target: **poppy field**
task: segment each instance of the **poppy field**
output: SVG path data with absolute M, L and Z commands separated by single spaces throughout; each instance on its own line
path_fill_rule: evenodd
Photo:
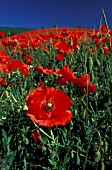
M 0 116 L 0 170 L 36 170 L 85 170 L 89 169 L 98 170 L 111 170 L 112 164 L 112 30 L 109 30 L 106 25 L 100 25 L 99 30 L 85 29 L 71 29 L 67 28 L 59 29 L 45 29 L 32 31 L 5 37 L 4 33 L 0 31 Z

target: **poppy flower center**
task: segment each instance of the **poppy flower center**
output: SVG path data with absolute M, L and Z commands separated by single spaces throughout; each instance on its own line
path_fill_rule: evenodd
M 50 101 L 46 101 L 43 105 L 43 109 L 47 112 L 52 112 L 50 111 L 54 110 L 54 103 Z

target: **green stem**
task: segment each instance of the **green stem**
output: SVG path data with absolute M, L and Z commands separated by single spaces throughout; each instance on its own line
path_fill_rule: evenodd
M 5 88 L 0 97 L 0 103 L 5 93 L 6 89 Z
M 53 140 L 54 142 L 54 139 L 50 136 L 43 130 L 40 128 L 38 129 L 49 138 Z
M 3 91 L 0 97 L 0 103 L 2 99 L 7 90 L 10 85 L 11 84 L 7 85 L 7 86 Z
M 105 13 L 103 8 L 102 7 L 102 11 L 104 19 L 107 29 L 108 31 L 109 29 L 106 17 Z
M 91 142 L 93 137 L 93 133 L 95 132 L 93 132 L 89 142 L 87 148 L 87 150 L 84 163 L 83 165 L 83 169 L 81 170 L 86 170 L 86 167 L 88 155 L 90 147 Z
M 87 67 L 86 68 L 86 76 L 87 74 L 86 79 L 86 125 L 89 125 L 89 121 L 88 123 L 89 120 L 88 115 L 88 80 Z
M 41 132 L 45 135 L 52 140 L 53 140 L 54 144 L 55 142 L 54 138 L 49 135 L 42 129 L 36 124 L 34 123 L 37 128 L 39 128 L 40 132 Z

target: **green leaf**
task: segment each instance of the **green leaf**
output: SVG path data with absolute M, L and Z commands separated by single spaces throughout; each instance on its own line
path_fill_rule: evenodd
M 77 155 L 77 165 L 81 164 L 80 163 L 80 159 Z
M 101 155 L 100 151 L 97 151 L 95 155 L 95 162 L 99 162 L 99 161 L 101 157 Z
M 2 136 L 3 136 L 6 141 L 7 139 L 7 134 L 3 128 L 2 131 Z
M 108 150 L 108 144 L 106 140 L 105 145 L 105 152 L 109 151 Z
M 14 151 L 14 152 L 10 158 L 9 161 L 9 170 L 10 170 L 11 167 L 13 162 L 16 155 L 17 151 Z
M 101 170 L 105 170 L 105 165 L 103 161 L 102 160 L 101 166 Z
M 51 165 L 54 165 L 52 166 L 56 167 L 56 161 L 52 159 L 48 159 Z
M 9 144 L 12 138 L 12 136 L 11 134 L 8 138 L 7 143 L 8 144 Z
M 7 145 L 7 134 L 2 128 L 2 137 L 3 135 L 2 141 L 4 146 L 4 150 Z

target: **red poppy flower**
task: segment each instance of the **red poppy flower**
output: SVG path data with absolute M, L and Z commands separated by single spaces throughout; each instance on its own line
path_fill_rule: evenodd
M 62 76 L 63 77 L 59 77 L 59 78 L 55 80 L 55 83 L 59 85 L 65 85 L 69 82 L 67 81 L 73 82 L 76 78 L 76 77 L 73 73 L 71 69 L 70 69 L 68 65 L 66 65 L 61 69 L 57 69 L 56 72 L 57 74 Z
M 96 51 L 95 48 L 91 48 L 90 51 L 93 53 Z
M 7 64 L 6 65 L 5 71 L 7 74 L 13 71 L 13 70 L 16 71 L 14 70 L 19 69 L 21 73 L 25 75 L 29 73 L 30 69 L 29 71 L 29 66 L 26 64 L 25 64 L 19 60 L 14 60 L 16 59 L 12 60 Z
M 109 47 L 103 47 L 104 53 L 105 54 L 109 54 L 110 52 L 108 48 Z
M 110 41 L 109 40 L 108 37 L 103 37 L 105 38 L 100 38 L 100 39 L 102 43 L 102 45 L 106 42 Z
M 23 63 L 22 64 L 19 69 L 20 71 L 23 75 L 27 75 L 30 71 L 30 69 L 28 65 Z
M 88 90 L 87 92 L 87 88 L 80 88 L 80 89 L 83 94 L 87 94 L 88 92 L 88 94 L 92 92 L 96 92 L 97 90 L 96 86 L 92 84 L 89 84 L 88 86 Z
M 35 69 L 33 70 L 37 70 L 40 74 L 44 73 L 45 74 L 55 74 L 55 72 L 50 68 L 44 68 L 40 65 L 32 67 Z
M 100 31 L 101 29 L 102 33 L 106 33 L 107 31 L 107 26 L 105 25 L 100 25 Z
M 0 32 L 0 38 L 1 38 L 5 37 L 5 33 L 4 32 Z
M 9 62 L 10 60 L 10 56 L 9 58 L 8 53 L 7 55 L 4 51 L 0 50 L 0 63 L 1 63 Z
M 54 82 L 58 85 L 62 85 L 61 86 L 67 85 L 69 81 L 66 80 L 62 77 L 57 78 Z
M 38 40 L 34 40 L 30 43 L 31 47 L 36 48 L 34 49 L 40 48 L 40 41 Z
M 44 87 L 44 83 L 41 81 L 39 81 L 38 84 L 39 87 Z
M 36 66 L 33 67 L 34 70 L 39 72 L 39 74 L 42 74 L 43 72 L 43 67 L 40 65 Z
M 2 45 L 6 47 L 7 46 L 8 46 L 10 42 L 8 36 L 6 40 L 6 38 L 4 39 L 2 39 Z
M 86 93 L 88 92 L 89 95 L 90 92 L 96 92 L 97 91 L 96 86 L 90 83 L 90 75 L 88 74 L 83 74 L 83 75 L 75 79 L 73 83 L 74 83 L 74 85 L 80 88 L 81 92 L 85 94 Z M 88 87 L 88 91 L 87 90 Z
M 0 71 L 4 71 L 4 68 L 5 64 L 0 63 Z
M 42 46 L 42 48 L 44 51 L 48 51 L 48 47 L 46 46 Z
M 19 43 L 19 47 L 22 48 L 27 48 L 28 46 L 28 41 L 24 39 L 25 40 L 20 40 Z
M 41 135 L 39 131 L 39 130 L 34 130 L 32 133 L 32 137 L 33 141 L 39 143 L 40 147 L 42 148 L 42 146 Z
M 0 77 L 0 85 L 4 87 L 6 87 L 6 78 L 4 77 Z
M 58 42 L 54 45 L 56 49 L 63 53 L 70 53 L 72 50 L 70 45 L 68 43 L 67 45 L 65 41 L 60 41 L 62 42 Z
M 86 87 L 89 83 L 90 85 L 90 75 L 86 74 L 81 75 L 83 76 L 78 77 L 73 81 L 74 85 L 80 88 L 82 87 Z
M 24 58 L 27 63 L 32 63 L 33 61 L 33 59 L 29 56 L 25 56 Z
M 56 54 L 56 59 L 60 61 L 61 60 L 63 60 L 65 56 L 62 54 Z
M 71 108 L 71 101 L 69 97 L 64 91 L 50 87 L 45 88 L 47 87 L 41 88 L 42 87 L 34 89 L 32 92 L 30 92 L 26 98 L 26 103 L 29 108 L 27 112 L 29 113 L 27 114 L 31 119 L 34 122 L 38 124 L 43 126 L 50 127 L 60 125 L 65 125 L 72 119 L 72 115 L 71 111 L 67 110 L 70 106 Z

